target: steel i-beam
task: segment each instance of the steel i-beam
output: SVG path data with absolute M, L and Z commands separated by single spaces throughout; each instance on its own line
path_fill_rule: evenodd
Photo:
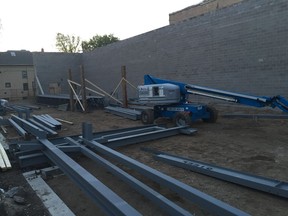
M 95 177 L 73 160 L 54 145 L 50 141 L 46 139 L 38 139 L 40 143 L 44 144 L 45 150 L 42 152 L 52 161 L 68 176 L 88 195 L 101 207 L 106 214 L 118 216 L 119 215 L 142 215 L 125 201 L 112 191 Z
M 40 128 L 35 125 L 31 123 L 26 120 L 20 118 L 14 115 L 12 115 L 11 118 L 24 129 L 35 136 L 41 138 L 46 138 L 47 134 L 47 132 L 46 132 Z
M 168 164 L 177 166 L 186 169 L 203 174 L 223 180 L 244 186 L 276 195 L 281 197 L 288 198 L 288 183 L 286 182 L 254 175 L 247 173 L 234 170 L 218 166 L 187 158 L 182 157 L 159 151 L 147 150 L 155 154 L 155 159 L 168 163 Z
M 188 215 L 186 216 L 191 215 L 190 213 L 177 205 L 165 197 L 143 183 L 129 174 L 102 157 L 98 155 L 89 149 L 80 144 L 76 141 L 68 137 L 65 139 L 70 143 L 76 145 L 81 146 L 81 153 L 82 153 L 86 156 L 94 161 L 106 169 L 110 172 L 124 181 L 140 193 L 142 194 L 152 201 L 164 211 L 170 215 L 173 216 Z
M 183 130 L 187 128 L 187 126 L 178 126 L 180 127 L 166 128 L 155 127 L 155 130 L 136 134 L 126 135 L 112 138 L 108 136 L 104 138 L 108 139 L 106 141 L 102 140 L 101 139 L 101 143 L 105 143 L 105 146 L 112 148 L 134 144 L 153 140 L 167 137 L 176 135 L 182 133 Z M 195 132 L 194 130 L 193 133 Z
M 135 170 L 149 178 L 157 182 L 162 185 L 164 185 L 168 187 L 172 190 L 178 193 L 199 206 L 203 209 L 209 212 L 214 214 L 224 216 L 222 215 L 231 216 L 245 216 L 250 215 L 219 200 L 200 191 L 173 178 L 133 159 L 118 152 L 112 149 L 94 141 L 91 141 L 83 139 L 84 143 L 90 147 L 103 154 L 119 161 L 129 167 Z

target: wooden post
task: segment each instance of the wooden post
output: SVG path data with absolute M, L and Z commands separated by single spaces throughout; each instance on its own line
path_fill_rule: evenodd
M 70 111 L 74 112 L 75 110 L 74 104 L 73 91 L 70 86 L 69 84 L 69 88 L 70 102 Z M 68 71 L 68 79 L 72 81 L 72 72 L 70 68 Z M 72 85 L 73 87 L 73 84 Z
M 84 66 L 82 65 L 80 65 L 81 80 L 82 94 L 82 103 L 84 108 L 84 112 L 88 111 L 87 110 L 87 106 L 86 91 L 85 79 L 84 70 Z
M 127 90 L 126 75 L 126 66 L 122 66 L 121 68 L 122 78 L 122 87 L 123 103 L 123 107 L 126 108 L 128 107 L 128 103 Z

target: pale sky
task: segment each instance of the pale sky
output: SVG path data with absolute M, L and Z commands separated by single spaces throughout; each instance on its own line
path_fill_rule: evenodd
M 46 52 L 56 52 L 55 39 L 58 32 L 67 35 L 79 36 L 83 40 L 88 40 L 95 35 L 113 34 L 121 40 L 131 37 L 165 26 L 169 24 L 169 14 L 190 6 L 200 3 L 203 0 L 146 0 L 144 1 L 130 0 L 52 0 L 0 0 L 0 18 L 2 27 L 0 30 L 0 52 L 4 52 L 8 50 L 19 50 L 23 49 L 31 51 L 40 51 L 43 47 Z

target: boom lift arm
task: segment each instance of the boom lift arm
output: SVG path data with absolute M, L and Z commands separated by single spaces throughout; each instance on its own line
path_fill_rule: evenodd
M 288 113 L 288 101 L 283 97 L 279 95 L 272 97 L 264 97 L 254 96 L 236 93 L 215 89 L 188 84 L 156 78 L 149 75 L 144 75 L 144 81 L 145 85 L 154 84 L 161 84 L 168 83 L 178 85 L 180 89 L 180 93 L 182 94 L 183 102 L 186 102 L 183 100 L 187 100 L 188 94 L 193 94 L 212 98 L 241 104 L 249 106 L 258 107 L 264 107 L 269 106 L 273 108 L 277 107 L 283 111 Z
M 269 106 L 273 108 L 277 107 L 288 114 L 288 102 L 283 96 L 266 97 L 262 96 L 262 97 L 236 93 L 215 89 L 193 85 L 169 80 L 160 79 L 149 75 L 144 75 L 144 86 L 138 86 L 139 94 L 139 101 L 140 103 L 153 105 L 153 109 L 147 109 L 142 112 L 141 119 L 144 124 L 153 123 L 154 119 L 161 117 L 165 117 L 173 119 L 176 125 L 190 124 L 194 121 L 201 119 L 206 122 L 210 122 L 211 123 L 216 122 L 218 114 L 217 110 L 213 107 L 192 103 L 187 99 L 190 94 L 203 96 L 249 106 L 258 107 L 264 107 Z

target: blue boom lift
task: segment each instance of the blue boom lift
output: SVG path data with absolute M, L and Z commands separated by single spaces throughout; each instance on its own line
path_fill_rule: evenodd
M 155 118 L 163 117 L 173 119 L 176 125 L 189 125 L 193 122 L 199 120 L 199 119 L 209 123 L 213 123 L 217 121 L 218 113 L 214 107 L 192 103 L 188 99 L 189 94 L 198 95 L 240 104 L 255 107 L 264 107 L 269 106 L 273 108 L 277 107 L 283 111 L 288 113 L 288 102 L 283 96 L 265 97 L 261 97 L 242 94 L 193 85 L 184 83 L 156 78 L 149 75 L 144 75 L 144 85 L 138 86 L 139 100 L 140 104 L 151 105 L 154 107 L 152 108 L 143 110 L 141 116 L 141 121 L 145 124 L 152 124 Z

